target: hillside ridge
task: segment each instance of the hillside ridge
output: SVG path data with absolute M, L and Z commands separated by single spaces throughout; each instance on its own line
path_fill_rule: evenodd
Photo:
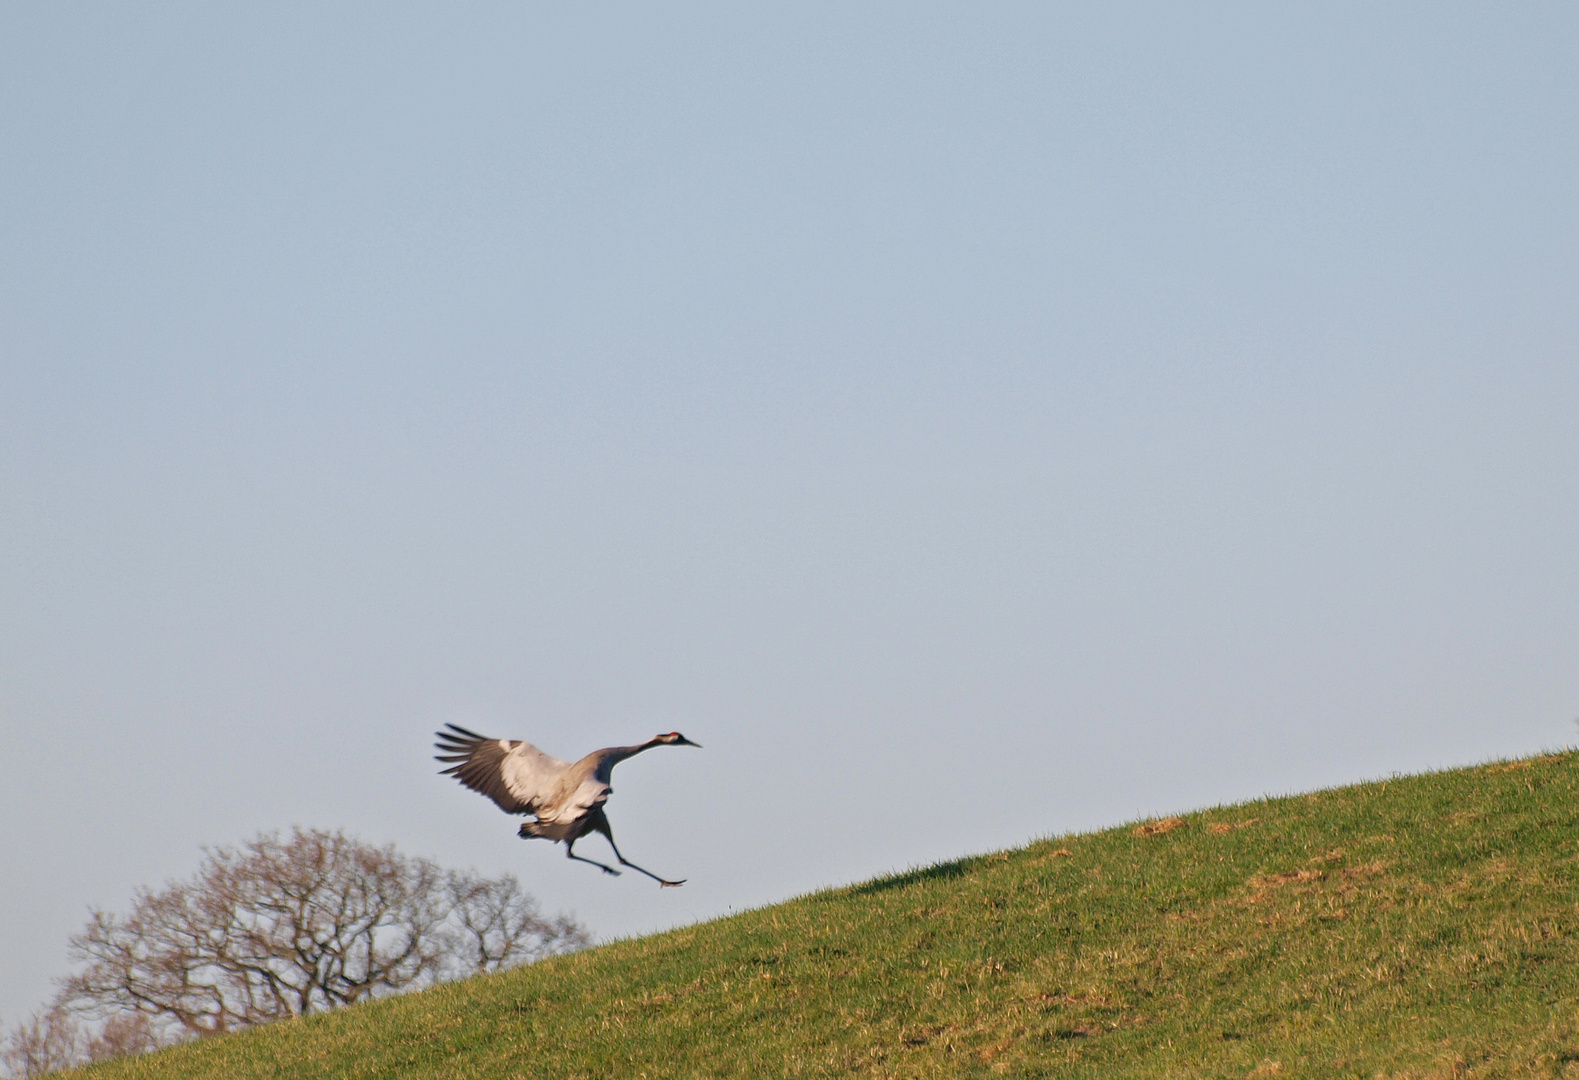
M 515 971 L 81 1070 L 82 1080 L 198 1078 L 944 1076 L 1103 1077 L 1579 1077 L 1579 752 L 1565 751 L 1198 810 L 919 867 L 647 937 L 624 940 Z

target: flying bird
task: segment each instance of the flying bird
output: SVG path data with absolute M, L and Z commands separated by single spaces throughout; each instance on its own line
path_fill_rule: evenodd
M 569 859 L 590 863 L 615 876 L 621 872 L 611 866 L 573 854 L 574 843 L 592 831 L 605 835 L 620 864 L 657 880 L 661 886 L 679 886 L 686 880 L 669 881 L 625 859 L 616 845 L 603 807 L 613 790 L 610 784 L 612 768 L 620 762 L 659 745 L 701 746 L 675 731 L 659 735 L 640 745 L 598 749 L 571 765 L 549 756 L 528 742 L 487 738 L 453 724 L 446 724 L 447 731 L 436 732 L 437 761 L 453 764 L 440 775 L 453 775 L 459 783 L 492 799 L 507 814 L 533 815 L 534 820 L 521 823 L 519 834 L 523 838 L 543 838 L 565 843 Z

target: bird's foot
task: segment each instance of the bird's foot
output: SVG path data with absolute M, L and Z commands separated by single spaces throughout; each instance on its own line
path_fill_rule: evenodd
M 659 881 L 660 888 L 667 887 L 678 887 L 684 884 L 687 879 L 683 879 L 676 881 L 662 880 L 661 878 Z

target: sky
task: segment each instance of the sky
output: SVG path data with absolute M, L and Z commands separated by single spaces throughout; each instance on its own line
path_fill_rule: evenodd
M 57 4 L 0 9 L 0 971 L 0 1023 L 44 1002 L 90 909 L 126 910 L 136 889 L 191 874 L 207 847 L 294 825 L 340 829 L 454 866 L 515 873 L 548 911 L 573 911 L 603 940 L 690 922 L 894 870 L 1155 814 L 1569 746 L 1579 732 L 1579 9 L 1565 4 L 1098 5 Z M 562 759 L 678 728 L 705 749 L 662 748 L 620 767 L 608 813 L 626 857 L 687 885 L 601 876 L 435 772 L 431 733 L 444 722 L 532 742 Z

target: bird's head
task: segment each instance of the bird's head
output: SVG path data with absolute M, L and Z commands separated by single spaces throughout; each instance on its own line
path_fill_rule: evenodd
M 653 742 L 662 744 L 690 746 L 700 748 L 701 744 L 696 743 L 688 739 L 678 732 L 672 732 L 655 736 Z

